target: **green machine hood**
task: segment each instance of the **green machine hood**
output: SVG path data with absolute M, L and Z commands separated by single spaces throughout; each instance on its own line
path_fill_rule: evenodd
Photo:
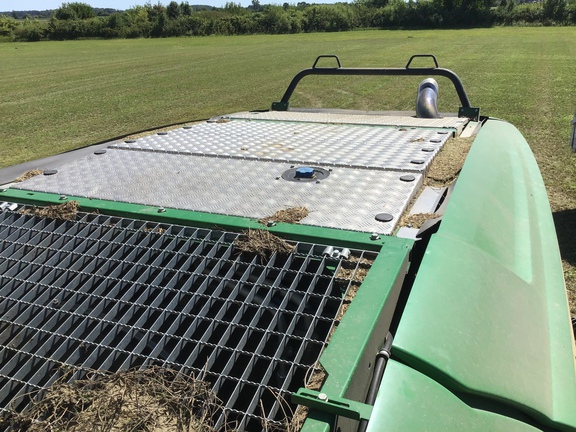
M 553 222 L 544 186 L 534 158 L 525 140 L 513 126 L 502 121 L 488 120 L 478 135 L 465 164 L 438 232 L 430 241 L 394 341 L 393 353 L 400 361 L 431 378 L 470 404 L 518 418 L 526 415 L 529 422 L 562 430 L 576 430 L 576 381 L 574 355 L 559 253 Z M 394 373 L 395 368 L 386 371 L 385 376 Z M 450 430 L 469 430 L 459 426 Z

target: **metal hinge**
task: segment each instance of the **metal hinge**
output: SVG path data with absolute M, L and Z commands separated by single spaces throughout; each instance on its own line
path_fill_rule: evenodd
M 356 420 L 369 420 L 373 409 L 373 406 L 343 398 L 335 397 L 317 391 L 300 388 L 297 392 L 292 394 L 291 401 L 295 403 L 324 412 Z

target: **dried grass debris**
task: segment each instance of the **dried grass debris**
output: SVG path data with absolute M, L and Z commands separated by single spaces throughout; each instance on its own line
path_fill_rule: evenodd
M 362 257 L 351 256 L 349 260 L 341 262 L 340 266 L 335 276 L 335 277 L 348 285 L 341 305 L 336 316 L 334 325 L 327 339 L 327 341 L 331 340 L 333 334 L 359 290 L 373 263 L 374 260 Z
M 448 140 L 443 146 L 430 165 L 425 182 L 427 186 L 441 187 L 446 186 L 453 182 L 459 174 L 462 168 L 467 155 L 475 138 L 474 136 L 469 138 L 453 138 Z
M 234 242 L 235 248 L 239 251 L 258 255 L 264 260 L 266 261 L 270 259 L 274 253 L 287 254 L 294 252 L 294 246 L 290 245 L 288 242 L 266 230 L 248 230 L 241 233 Z
M 132 370 L 113 373 L 92 372 L 84 379 L 68 382 L 69 375 L 65 374 L 49 388 L 41 399 L 32 403 L 31 407 L 20 414 L 12 410 L 0 421 L 0 426 L 9 426 L 12 431 L 19 432 L 62 431 L 87 432 L 91 431 L 104 432 L 138 431 L 159 432 L 211 432 L 216 431 L 213 425 L 213 418 L 222 412 L 222 405 L 207 383 L 194 377 L 169 369 L 156 367 L 140 370 Z
M 320 391 L 327 377 L 327 374 L 323 366 L 318 362 L 317 362 L 309 368 L 305 377 L 305 389 Z M 287 429 L 288 432 L 296 432 L 301 430 L 309 412 L 309 408 L 299 404 L 294 411 L 293 415 L 288 428 Z
M 12 181 L 17 182 L 22 182 L 29 179 L 42 174 L 44 173 L 44 171 L 39 169 L 34 169 L 25 172 L 15 179 Z
M 309 210 L 305 207 L 298 206 L 300 207 L 293 207 L 286 209 L 280 210 L 274 213 L 274 215 L 263 218 L 259 220 L 259 223 L 266 225 L 271 222 L 279 222 L 290 223 L 294 224 L 299 222 L 309 215 Z
M 415 228 L 420 228 L 427 220 L 434 219 L 440 217 L 440 215 L 433 213 L 417 213 L 404 216 L 401 221 L 400 226 Z
M 79 210 L 79 205 L 78 201 L 71 200 L 73 201 L 68 201 L 62 204 L 43 207 L 22 208 L 19 212 L 26 215 L 31 215 L 43 217 L 48 218 L 66 220 L 74 220 Z

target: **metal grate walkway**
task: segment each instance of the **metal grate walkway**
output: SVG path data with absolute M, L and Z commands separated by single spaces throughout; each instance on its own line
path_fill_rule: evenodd
M 20 411 L 30 402 L 21 395 L 50 386 L 58 377 L 60 368 L 71 366 L 84 371 L 97 369 L 115 371 L 144 366 L 157 365 L 203 376 L 224 403 L 226 415 L 214 420 L 219 424 L 235 422 L 240 430 L 262 430 L 263 410 L 269 423 L 278 424 L 286 416 L 276 396 L 288 398 L 289 393 L 303 386 L 307 372 L 319 357 L 339 312 L 344 294 L 351 287 L 354 270 L 375 258 L 374 252 L 351 250 L 357 261 L 347 260 L 349 279 L 336 278 L 342 261 L 321 255 L 326 246 L 294 242 L 295 251 L 288 255 L 275 255 L 266 263 L 257 257 L 236 251 L 233 243 L 239 234 L 82 213 L 73 221 L 56 220 L 6 211 L 0 215 L 0 407 L 3 411 L 12 403 Z

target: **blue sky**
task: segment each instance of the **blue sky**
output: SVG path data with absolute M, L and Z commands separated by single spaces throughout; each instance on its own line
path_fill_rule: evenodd
M 64 2 L 69 3 L 77 0 L 0 0 L 0 11 L 9 11 L 16 10 L 20 11 L 27 10 L 39 10 L 56 9 Z M 107 8 L 112 8 L 120 10 L 124 10 L 136 5 L 144 5 L 148 0 L 78 0 L 84 3 L 87 3 L 94 7 Z M 220 7 L 225 5 L 227 0 L 187 0 L 191 4 L 198 4 L 216 6 Z M 285 0 L 261 0 L 260 4 L 283 4 Z M 240 3 L 244 6 L 251 4 L 251 0 L 234 0 L 235 3 Z M 301 0 L 288 0 L 288 3 L 296 3 Z M 167 4 L 170 0 L 164 0 L 159 3 Z M 308 0 L 307 3 L 314 3 L 319 1 Z M 323 0 L 322 3 L 331 3 L 332 1 Z M 154 5 L 158 0 L 151 1 Z M 182 0 L 176 0 L 179 2 Z

